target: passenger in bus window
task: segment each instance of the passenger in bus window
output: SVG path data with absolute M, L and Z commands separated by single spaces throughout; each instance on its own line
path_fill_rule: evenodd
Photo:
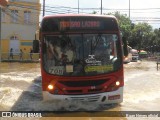
M 53 44 L 48 43 L 47 52 L 47 61 L 48 65 L 46 66 L 50 67 L 55 66 L 54 52 L 54 50 L 52 49 L 54 49 L 52 45 Z
M 61 56 L 61 63 L 63 66 L 67 64 L 69 61 L 68 56 L 64 53 L 62 53 Z
M 95 50 L 95 56 L 96 60 L 97 60 L 101 61 L 102 65 L 108 63 L 110 54 L 109 51 L 109 49 L 110 51 L 109 46 L 106 45 L 103 39 L 99 40 L 99 41 Z

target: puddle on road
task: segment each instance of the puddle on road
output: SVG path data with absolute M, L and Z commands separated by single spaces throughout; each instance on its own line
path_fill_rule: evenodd
M 156 71 L 156 67 L 154 63 L 155 62 L 141 62 L 139 63 L 135 63 L 127 64 L 124 66 L 125 70 L 125 75 L 124 98 L 124 102 L 118 106 L 109 105 L 107 106 L 99 106 L 91 104 L 73 102 L 69 103 L 63 102 L 55 102 L 51 101 L 45 102 L 42 99 L 40 69 L 35 67 L 37 67 L 37 65 L 30 67 L 26 69 L 22 70 L 22 68 L 17 72 L 9 70 L 7 73 L 7 67 L 3 73 L 2 75 L 1 73 L 0 88 L 0 109 L 2 110 L 6 110 L 35 111 L 49 111 L 62 110 L 71 111 L 82 110 L 91 111 L 103 109 L 107 110 L 111 110 L 113 109 L 118 111 L 125 110 L 149 110 L 154 108 L 151 108 L 156 106 L 153 103 L 153 101 L 158 104 L 159 102 L 155 101 L 160 97 L 160 93 L 159 94 L 158 90 L 160 91 L 160 84 L 159 80 L 160 76 L 160 71 Z M 142 103 L 148 104 L 148 106 L 144 106 Z M 151 103 L 153 105 L 150 106 L 152 107 L 148 107 Z M 159 104 L 156 109 L 160 108 Z
M 151 62 L 143 61 L 139 63 L 131 63 L 124 66 L 125 68 L 125 76 L 124 95 L 124 102 L 122 103 L 122 107 L 125 111 L 127 109 L 134 110 L 160 110 L 160 105 L 159 101 L 160 97 L 160 75 L 160 71 L 157 71 L 156 68 L 156 62 Z M 156 103 L 157 105 L 157 106 L 155 105 Z M 143 69 L 138 69 L 141 68 Z

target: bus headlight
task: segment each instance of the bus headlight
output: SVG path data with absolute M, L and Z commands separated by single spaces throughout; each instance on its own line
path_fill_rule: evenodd
M 54 88 L 54 86 L 50 84 L 49 83 L 48 88 L 49 90 L 53 90 Z
M 120 82 L 118 81 L 116 81 L 116 86 L 119 86 L 120 84 Z
M 121 82 L 118 80 L 112 83 L 108 86 L 107 91 L 114 91 L 118 89 L 121 85 Z

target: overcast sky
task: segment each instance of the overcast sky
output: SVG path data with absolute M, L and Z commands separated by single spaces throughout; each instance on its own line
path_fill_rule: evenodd
M 147 18 L 154 19 L 154 21 L 147 21 L 154 27 L 160 27 L 160 0 L 130 0 L 130 16 L 134 23 L 138 22 L 140 21 L 134 21 L 135 16 L 138 19 L 145 19 Z M 78 13 L 78 10 L 74 8 L 78 8 L 78 0 L 45 0 L 46 6 L 46 11 L 49 11 L 44 14 L 47 15 L 56 14 L 61 12 L 70 13 Z M 123 14 L 125 14 L 129 15 L 129 0 L 102 0 L 103 6 L 102 4 L 103 9 L 103 13 L 106 13 L 115 11 L 119 11 Z M 93 12 L 93 10 L 97 11 L 100 15 L 101 0 L 79 0 L 79 8 L 80 8 L 79 12 L 82 13 L 89 13 Z M 90 11 L 83 8 L 91 8 Z M 55 7 L 61 7 L 59 6 L 64 6 L 60 8 L 52 8 Z M 43 0 L 39 0 L 41 1 L 41 4 L 43 4 Z M 69 8 L 65 8 L 65 10 L 63 7 L 70 7 L 70 10 Z M 158 18 L 158 21 L 155 21 L 155 19 L 157 20 Z M 96 8 L 98 9 L 95 9 Z M 142 18 L 139 18 L 140 17 Z M 159 24 L 156 24 L 157 23 Z

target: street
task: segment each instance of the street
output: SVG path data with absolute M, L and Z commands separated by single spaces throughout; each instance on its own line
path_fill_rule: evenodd
M 124 98 L 124 102 L 120 105 L 122 105 L 122 110 L 129 110 L 148 111 L 160 111 L 160 103 L 159 105 L 160 97 L 160 81 L 159 83 L 160 77 L 160 71 L 157 71 L 156 68 L 156 62 L 150 62 L 152 61 L 146 62 L 148 61 L 141 61 L 143 62 L 130 63 L 125 65 L 125 81 Z
M 0 63 L 0 111 L 55 111 L 59 110 L 72 111 L 76 110 L 81 111 L 92 111 L 96 110 L 97 111 L 101 110 L 106 111 L 160 111 L 160 74 L 160 69 L 158 72 L 157 70 L 155 61 L 148 61 L 142 60 L 144 61 L 132 62 L 124 65 L 125 84 L 124 87 L 124 100 L 121 104 L 115 105 L 101 106 L 86 103 L 88 104 L 82 103 L 84 104 L 71 103 L 69 104 L 50 101 L 46 102 L 42 101 L 41 85 L 40 64 L 38 63 L 8 63 L 4 62 Z M 91 116 L 96 114 L 96 112 L 90 114 Z

